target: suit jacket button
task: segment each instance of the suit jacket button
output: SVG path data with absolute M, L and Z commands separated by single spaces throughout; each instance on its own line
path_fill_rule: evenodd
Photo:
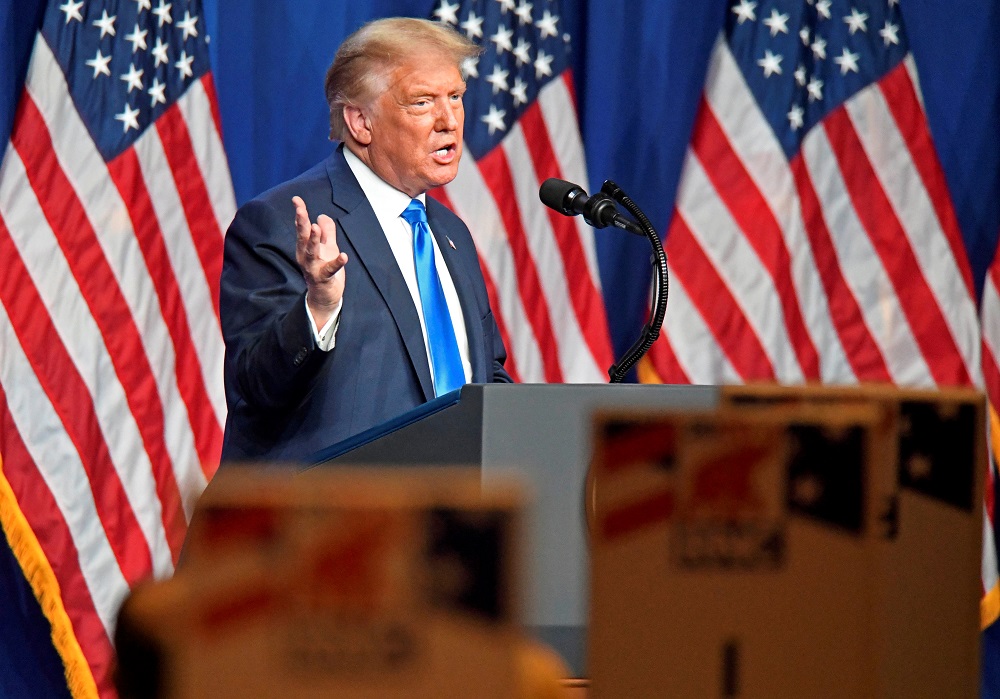
M 300 366 L 305 360 L 307 356 L 308 352 L 307 348 L 303 347 L 297 352 L 293 362 L 295 366 Z

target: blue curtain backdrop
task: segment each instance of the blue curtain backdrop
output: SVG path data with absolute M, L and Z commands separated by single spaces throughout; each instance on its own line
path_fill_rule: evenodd
M 574 63 L 582 131 L 593 192 L 606 177 L 615 180 L 642 206 L 659 231 L 667 228 L 679 172 L 703 84 L 707 58 L 725 15 L 727 3 L 680 0 L 583 0 L 567 3 L 560 28 L 574 35 Z M 429 16 L 436 0 L 203 0 L 226 144 L 238 203 L 317 162 L 329 152 L 326 106 L 321 88 L 325 71 L 340 40 L 367 19 L 394 14 Z M 1000 214 L 1000 0 L 902 0 L 902 10 L 919 73 L 931 129 L 945 171 L 979 290 L 996 246 Z M 47 626 L 8 548 L 0 544 L 0 696 L 65 696 L 58 660 L 47 640 Z M 627 347 L 644 320 L 648 274 L 648 251 L 643 241 L 603 230 L 598 237 L 599 258 L 612 335 L 617 353 Z M 6 145 L 34 37 L 44 4 L 43 0 L 0 0 L 0 143 Z M 984 633 L 983 696 L 1000 697 L 1000 628 Z

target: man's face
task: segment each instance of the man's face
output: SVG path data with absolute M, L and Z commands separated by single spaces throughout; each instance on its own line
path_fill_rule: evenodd
M 453 180 L 457 174 L 462 150 L 464 111 L 462 99 L 466 86 L 458 69 L 449 57 L 434 53 L 403 63 L 390 74 L 388 89 L 376 98 L 370 114 L 371 141 L 368 147 L 370 167 L 388 183 L 412 197 Z

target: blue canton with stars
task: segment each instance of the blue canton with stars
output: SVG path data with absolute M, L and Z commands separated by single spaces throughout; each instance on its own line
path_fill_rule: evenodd
M 67 0 L 49 5 L 44 21 L 42 33 L 63 70 L 74 103 L 104 159 L 109 161 L 129 147 L 191 84 L 209 70 L 207 39 L 199 0 Z
M 730 3 L 725 29 L 727 41 L 750 89 L 790 159 L 796 154 L 806 133 L 829 113 L 866 86 L 880 79 L 901 62 L 909 51 L 897 0 L 738 0 Z
M 478 160 L 490 151 L 506 136 L 507 132 L 537 97 L 540 89 L 567 69 L 569 59 L 570 37 L 561 30 L 561 10 L 559 0 L 439 0 L 431 18 L 458 30 L 484 49 L 481 56 L 462 65 L 468 87 L 464 101 L 466 115 L 465 141 L 474 158 Z

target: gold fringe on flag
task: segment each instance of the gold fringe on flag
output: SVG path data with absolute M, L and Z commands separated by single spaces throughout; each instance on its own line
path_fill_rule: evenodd
M 650 357 L 647 355 L 640 360 L 636 368 L 638 382 L 644 384 L 662 384 L 663 380 L 657 371 Z
M 985 629 L 994 623 L 1000 616 L 1000 583 L 991 589 L 986 591 L 980 602 L 981 629 Z M 989 467 L 992 471 L 995 464 L 1000 464 L 1000 418 L 992 404 L 988 404 L 989 416 Z M 987 479 L 987 487 L 990 487 L 991 479 Z M 988 522 L 986 526 L 991 526 Z
M 98 691 L 89 665 L 84 656 L 63 603 L 60 587 L 50 564 L 18 504 L 14 493 L 4 473 L 2 456 L 0 456 L 0 526 L 12 551 L 33 591 L 44 615 L 50 624 L 52 641 L 63 662 L 68 688 L 74 699 L 98 699 Z

